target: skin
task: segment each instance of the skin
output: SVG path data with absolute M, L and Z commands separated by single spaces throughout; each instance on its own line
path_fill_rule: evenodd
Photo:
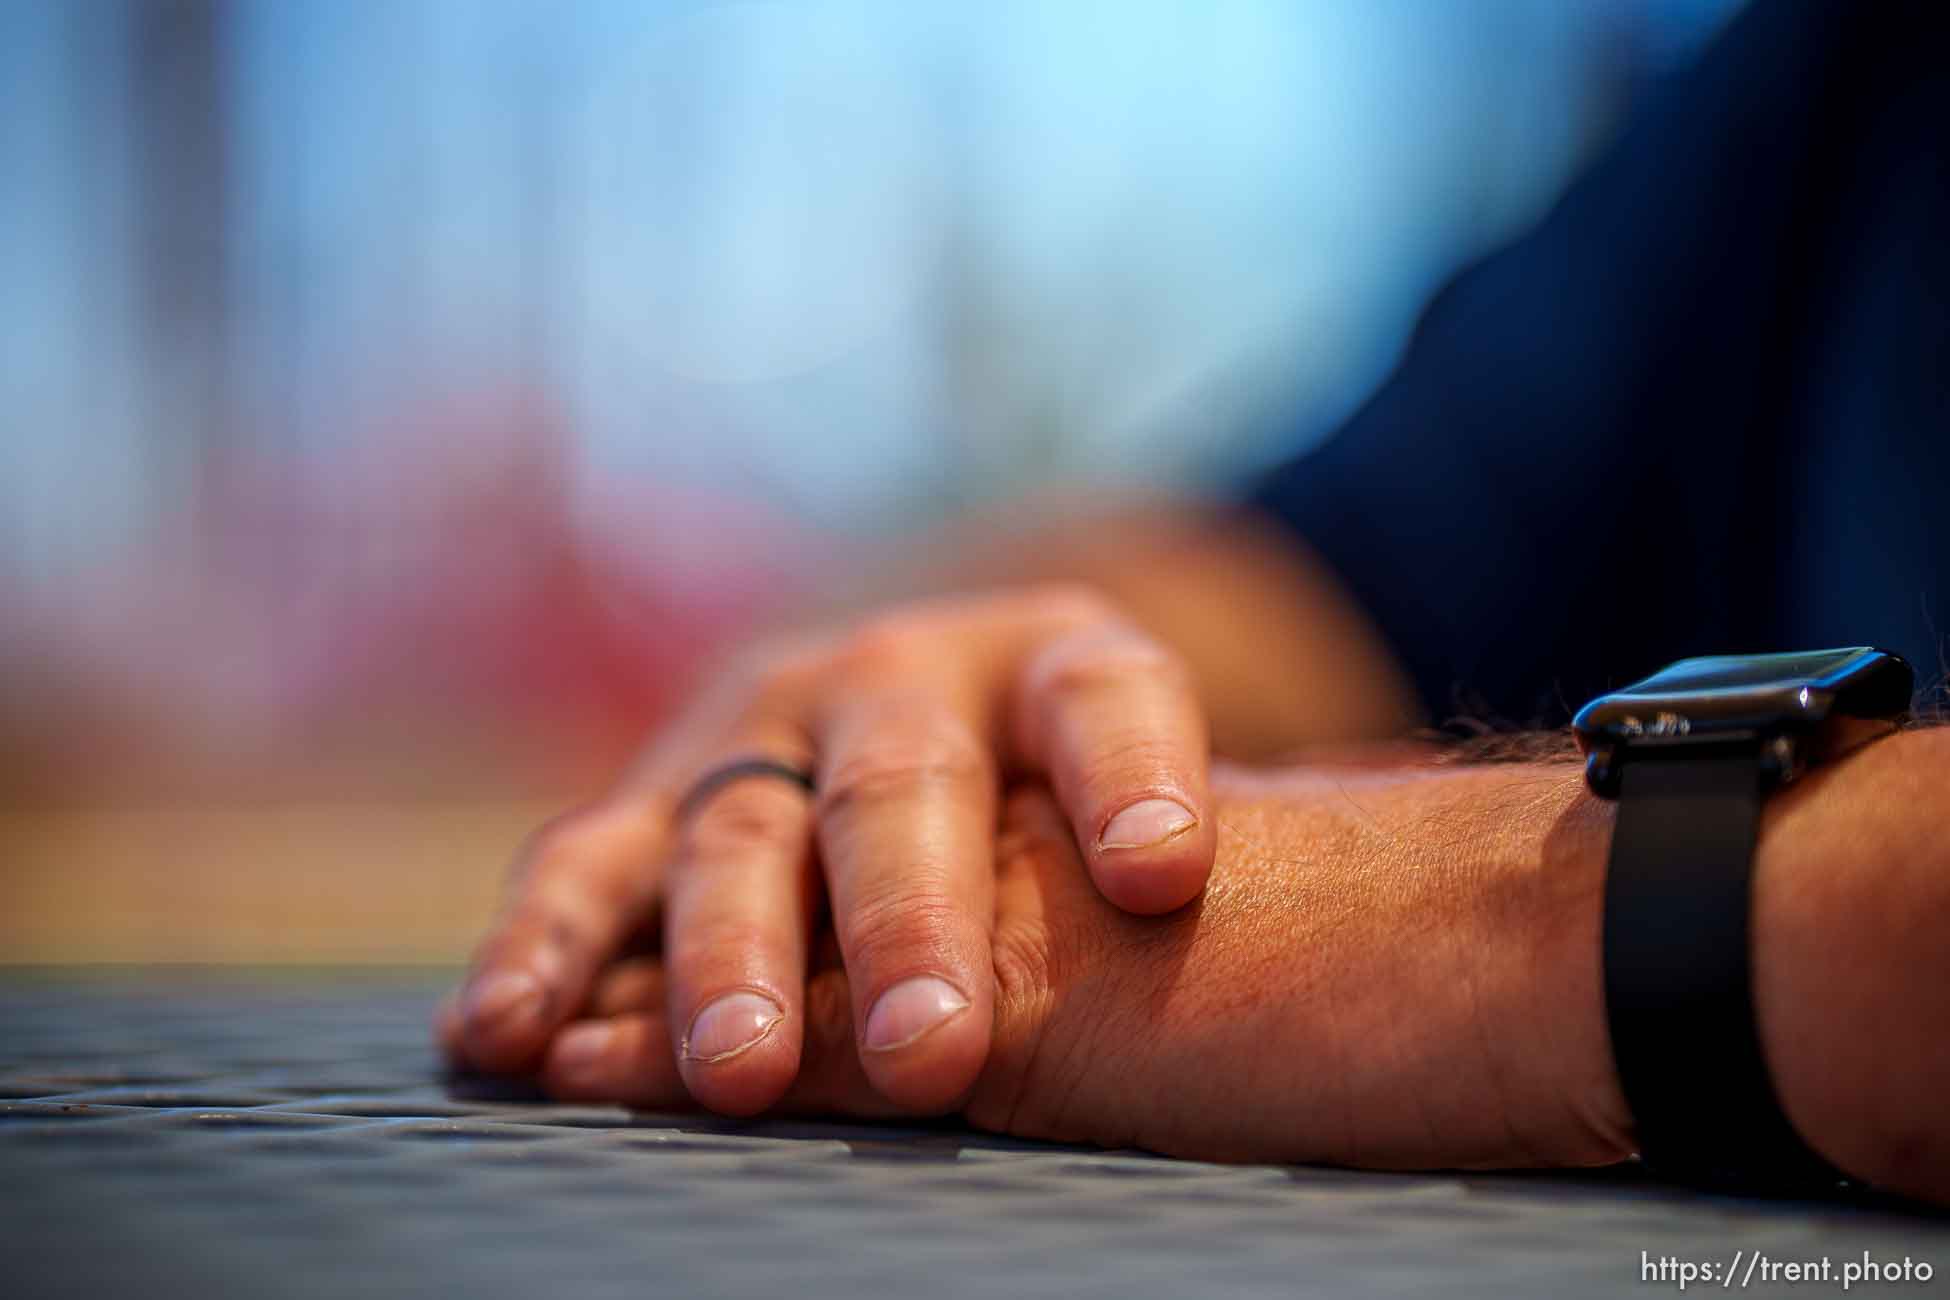
M 966 1093 L 984 1064 L 994 1012 L 991 966 L 996 808 L 1006 781 L 1046 781 L 1065 812 L 1091 882 L 1113 905 L 1140 915 L 1165 913 L 1197 897 L 1211 869 L 1217 840 L 1207 782 L 1215 725 L 1261 748 L 1277 730 L 1289 743 L 1399 730 L 1407 697 L 1377 641 L 1322 572 L 1258 529 L 1158 508 L 1141 517 L 1074 519 L 1033 545 L 1010 543 L 940 579 L 948 586 L 1000 577 L 1029 564 L 1103 579 L 1102 587 L 1059 581 L 912 601 L 823 630 L 771 637 L 712 682 L 605 799 L 547 825 L 520 853 L 508 904 L 479 948 L 457 1006 L 468 1058 L 483 1070 L 531 1071 L 591 994 L 598 974 L 656 911 L 663 917 L 668 1028 L 693 1095 L 713 1110 L 751 1115 L 777 1102 L 796 1075 L 804 1038 L 806 945 L 817 914 L 826 909 L 847 972 L 862 1070 L 893 1104 L 944 1111 Z M 676 807 L 701 776 L 724 762 L 765 755 L 815 771 L 820 797 L 811 807 L 785 783 L 745 780 L 724 789 L 679 823 Z M 1286 644 L 1303 672 L 1309 657 L 1334 662 L 1344 689 L 1313 712 L 1318 728 L 1280 729 L 1278 717 L 1304 717 L 1289 668 L 1241 649 L 1265 638 Z M 873 1017 L 919 983 L 942 994 L 932 1007 Z M 1133 610 L 1108 592 L 1153 593 Z M 738 1004 L 735 1028 L 706 1013 Z M 1148 808 L 1135 830 L 1119 814 Z
M 1398 749 L 1362 762 L 1280 769 L 1222 768 L 1212 777 L 1210 815 L 1219 828 L 1211 883 L 1194 903 L 1165 916 L 1133 916 L 1092 887 L 1069 817 L 1045 790 L 1025 786 L 1004 801 L 993 861 L 990 1043 L 957 1108 L 975 1125 L 1020 1135 L 1135 1146 L 1199 1158 L 1310 1161 L 1397 1168 L 1605 1164 L 1629 1153 L 1633 1137 L 1605 1035 L 1598 931 L 1611 807 L 1585 793 L 1576 765 L 1556 761 L 1461 768 Z M 1950 1120 L 1936 1101 L 1950 1085 L 1950 956 L 1941 938 L 1950 910 L 1950 849 L 1936 813 L 1950 768 L 1950 729 L 1881 739 L 1817 770 L 1768 802 L 1756 856 L 1753 937 L 1757 1016 L 1769 1065 L 1788 1115 L 1814 1148 L 1853 1175 L 1914 1196 L 1950 1201 Z M 547 1088 L 562 1097 L 676 1107 L 697 1094 L 693 1074 L 671 1049 L 668 971 L 656 955 L 618 956 L 597 979 L 586 1011 L 557 1036 L 538 1068 Z M 811 950 L 796 1071 L 777 1103 L 793 1109 L 874 1116 L 901 1112 L 854 1048 L 856 1007 L 839 946 Z M 443 1041 L 461 1063 L 474 1064 L 463 1019 L 451 1008 L 442 1018 Z
M 1596 1164 L 1631 1149 L 1598 997 L 1597 908 L 1610 815 L 1563 765 L 1442 770 L 1396 749 L 1349 762 L 1347 743 L 1402 734 L 1413 718 L 1407 689 L 1376 632 L 1296 539 L 1153 501 L 1128 512 L 1065 508 L 1056 526 L 992 517 L 900 551 L 917 559 L 867 582 L 880 601 L 909 589 L 945 592 L 766 640 L 720 674 L 607 797 L 542 829 L 519 856 L 508 901 L 438 1025 L 451 1058 L 471 1070 L 538 1074 L 558 1095 L 751 1115 L 780 1105 L 865 1115 L 962 1112 L 975 1123 L 1023 1134 L 1143 1145 L 1184 1154 L 1401 1166 Z M 1777 1087 L 1802 1134 L 1843 1169 L 1901 1191 L 1945 1197 L 1946 1142 L 1933 1104 L 1950 1080 L 1935 1028 L 1950 1021 L 1941 939 L 1949 874 L 1932 808 L 1946 768 L 1941 735 L 1903 737 L 1823 769 L 1768 804 L 1754 909 L 1757 1010 Z M 682 796 L 719 763 L 759 754 L 816 772 L 817 800 L 780 780 L 740 780 L 678 817 Z M 1210 770 L 1210 752 L 1264 756 L 1309 750 L 1305 767 Z M 1146 839 L 1114 830 L 1134 804 L 1183 809 Z M 874 1014 L 920 986 L 927 1006 Z

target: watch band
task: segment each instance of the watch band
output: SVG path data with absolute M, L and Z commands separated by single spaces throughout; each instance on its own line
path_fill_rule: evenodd
M 1752 865 L 1764 785 L 1759 755 L 1751 745 L 1704 754 L 1631 754 L 1622 765 L 1617 815 L 1605 888 L 1603 955 L 1606 1004 L 1614 1055 L 1645 1163 L 1667 1177 L 1732 1188 L 1831 1188 L 1845 1177 L 1810 1149 L 1785 1116 L 1765 1065 L 1752 995 L 1750 929 Z

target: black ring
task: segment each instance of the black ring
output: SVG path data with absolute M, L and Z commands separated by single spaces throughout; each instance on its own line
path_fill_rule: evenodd
M 767 777 L 783 780 L 795 785 L 810 794 L 815 790 L 813 775 L 808 771 L 779 760 L 762 757 L 751 757 L 728 761 L 704 774 L 681 800 L 676 811 L 677 819 L 682 820 L 694 814 L 710 798 L 726 786 L 746 778 Z

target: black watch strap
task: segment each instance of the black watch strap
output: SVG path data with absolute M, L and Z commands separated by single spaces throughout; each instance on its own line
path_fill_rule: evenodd
M 1723 1187 L 1779 1190 L 1833 1188 L 1844 1176 L 1808 1148 L 1785 1116 L 1765 1065 L 1753 1002 L 1749 934 L 1752 868 L 1764 781 L 1758 752 L 1746 747 L 1702 755 L 1632 755 L 1622 766 L 1617 815 L 1605 890 L 1603 953 L 1606 1003 L 1614 1055 L 1645 1163 L 1663 1175 Z

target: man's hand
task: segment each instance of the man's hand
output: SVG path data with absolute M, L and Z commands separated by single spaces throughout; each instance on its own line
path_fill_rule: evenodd
M 1596 959 L 1597 901 L 1608 812 L 1583 794 L 1575 766 L 1459 769 L 1396 766 L 1223 776 L 1215 798 L 1223 830 L 1217 867 L 1202 898 L 1170 916 L 1136 917 L 1105 902 L 1087 880 L 1070 821 L 1046 792 L 1021 789 L 1008 801 L 996 850 L 992 1045 L 962 1107 L 972 1124 L 1026 1136 L 1126 1145 L 1209 1158 L 1308 1160 L 1386 1166 L 1599 1163 L 1629 1151 L 1604 1036 Z M 621 962 L 603 977 L 588 1017 L 564 1032 L 541 1077 L 556 1097 L 678 1109 L 690 1104 L 689 1070 L 671 1047 L 670 976 L 653 957 Z M 829 963 L 810 980 L 800 1074 L 782 1103 L 785 1109 L 873 1116 L 896 1114 L 855 1051 L 858 1000 L 845 972 Z
M 880 1096 L 908 1110 L 939 1110 L 957 1105 L 983 1070 L 993 1034 L 996 805 L 1002 780 L 1026 774 L 1048 781 L 1082 854 L 1072 864 L 1116 907 L 1139 913 L 1168 912 L 1199 894 L 1214 858 L 1205 719 L 1184 666 L 1086 589 L 1046 587 L 997 596 L 914 603 L 848 632 L 761 651 L 727 674 L 602 804 L 552 823 L 520 855 L 509 904 L 483 943 L 448 1024 L 457 1059 L 486 1071 L 524 1071 L 590 1055 L 590 1030 L 556 1039 L 563 1024 L 617 995 L 596 980 L 659 915 L 665 940 L 657 979 L 632 985 L 635 1002 L 655 991 L 661 1051 L 695 1099 L 720 1112 L 746 1115 L 774 1105 L 799 1073 L 807 1022 L 808 943 L 825 899 L 848 982 L 849 1056 Z M 817 800 L 782 781 L 746 778 L 717 790 L 674 826 L 674 810 L 702 775 L 725 762 L 758 755 L 816 770 Z
M 1136 1146 L 1191 1156 L 1422 1168 L 1597 1164 L 1623 1158 L 1633 1143 L 1605 1029 L 1599 936 L 1612 807 L 1588 795 L 1576 764 L 1432 765 L 1426 759 L 1265 773 L 1220 769 L 1212 812 L 1222 829 L 1217 865 L 1199 902 L 1170 916 L 1137 917 L 1109 905 L 1085 882 L 1071 827 L 1047 794 L 1023 790 L 1008 801 L 996 857 L 993 1045 L 963 1107 L 971 1123 L 1020 1135 Z M 1893 1190 L 1950 1201 L 1950 1126 L 1939 1100 L 1950 1087 L 1950 943 L 1950 846 L 1940 814 L 1950 760 L 1950 727 L 1881 740 L 1810 774 L 1768 802 L 1757 852 L 1752 939 L 1757 1016 L 1771 1074 L 1790 1118 L 1814 1148 L 1846 1172 Z M 586 1017 L 564 1033 L 541 1078 L 555 1096 L 665 1109 L 689 1104 L 689 1075 L 672 1052 L 661 965 L 638 957 L 605 973 Z M 857 1000 L 830 952 L 808 985 L 802 1071 L 783 1100 L 785 1108 L 873 1116 L 895 1114 L 854 1051 Z

